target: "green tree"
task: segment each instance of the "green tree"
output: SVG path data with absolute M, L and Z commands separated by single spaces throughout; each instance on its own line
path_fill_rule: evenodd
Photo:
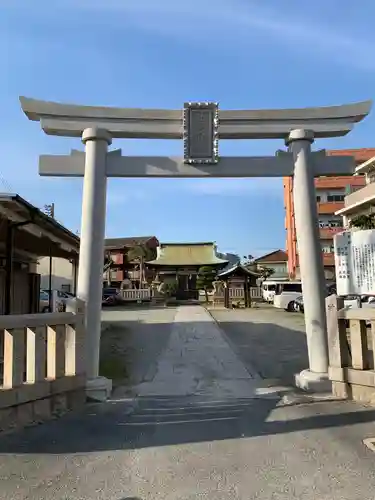
M 170 299 L 176 297 L 177 289 L 177 283 L 173 282 L 171 283 L 164 283 L 162 290 L 162 292 L 163 294 L 166 299 Z
M 197 278 L 196 285 L 198 290 L 204 290 L 205 294 L 206 302 L 208 302 L 208 291 L 212 291 L 214 288 L 213 282 L 215 279 L 217 273 L 215 269 L 209 266 L 203 266 L 199 268 Z
M 152 260 L 156 259 L 156 250 L 147 246 L 148 245 L 137 244 L 130 248 L 127 253 L 127 259 L 129 263 L 134 263 L 140 269 L 139 278 L 140 288 L 142 288 L 142 284 L 146 282 L 145 267 L 145 263 Z
M 113 261 L 110 255 L 106 255 L 104 258 L 104 261 L 103 274 L 113 265 Z
M 275 270 L 271 268 L 263 267 L 257 271 L 259 272 L 261 278 L 267 279 L 271 277 L 275 272 Z
M 241 264 L 249 270 L 255 272 L 257 272 L 257 264 L 255 261 L 255 257 L 252 255 L 251 254 L 243 256 L 243 264 Z
M 363 230 L 374 229 L 375 229 L 375 214 L 369 214 L 367 215 L 359 215 L 353 218 L 350 222 L 350 227 L 353 227 L 358 228 Z

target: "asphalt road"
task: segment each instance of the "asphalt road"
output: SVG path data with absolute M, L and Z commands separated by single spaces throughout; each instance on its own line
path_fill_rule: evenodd
M 148 499 L 181 500 L 206 499 L 211 500 L 271 500 L 365 500 L 374 498 L 375 484 L 375 454 L 362 443 L 363 439 L 375 436 L 375 410 L 347 402 L 337 401 L 307 402 L 297 396 L 294 400 L 282 393 L 243 397 L 212 395 L 170 396 L 163 394 L 87 406 L 83 412 L 11 435 L 0 438 L 0 499 L 29 500 L 69 499 L 144 500 Z M 169 312 L 159 314 L 149 313 L 144 317 L 152 333 L 155 316 L 155 324 L 169 325 L 171 333 L 157 357 L 155 379 L 168 372 L 166 362 L 176 363 L 179 339 L 185 343 L 178 365 L 178 372 L 205 378 L 206 368 L 210 367 L 209 385 L 214 374 L 223 381 L 231 377 L 226 370 L 218 374 L 219 363 L 206 363 L 209 346 L 216 357 L 221 350 L 235 377 L 242 376 L 243 366 L 239 358 L 237 367 L 217 329 L 201 321 L 197 311 L 188 318 L 189 312 L 183 309 L 175 317 L 172 325 L 167 322 Z M 205 342 L 202 327 L 209 328 L 209 342 Z M 194 341 L 185 334 L 189 331 L 194 334 Z M 250 387 L 254 379 L 246 376 Z

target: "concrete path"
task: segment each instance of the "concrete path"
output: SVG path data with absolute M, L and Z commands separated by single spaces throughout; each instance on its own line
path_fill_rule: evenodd
M 180 307 L 172 324 L 167 324 L 159 313 L 159 322 L 168 329 L 163 350 L 153 373 L 154 387 L 148 382 L 138 385 L 141 395 L 134 400 L 123 400 L 87 406 L 84 412 L 0 438 L 0 500 L 199 500 L 294 500 L 365 500 L 374 498 L 375 484 L 375 453 L 362 444 L 364 439 L 375 437 L 375 410 L 349 402 L 329 401 L 308 403 L 297 400 L 286 402 L 281 393 L 277 398 L 257 398 L 260 381 L 251 377 L 220 335 L 220 331 L 203 310 L 195 307 Z M 153 313 L 150 309 L 146 319 L 151 329 Z M 170 381 L 176 377 L 179 383 Z
M 256 384 L 253 376 L 234 353 L 224 338 L 219 328 L 207 311 L 200 306 L 192 306 L 188 307 L 181 307 L 177 310 L 168 344 L 161 355 L 157 364 L 156 373 L 152 381 L 139 385 L 136 391 L 139 396 L 178 396 L 199 395 L 207 398 L 220 397 L 251 397 L 256 395 Z

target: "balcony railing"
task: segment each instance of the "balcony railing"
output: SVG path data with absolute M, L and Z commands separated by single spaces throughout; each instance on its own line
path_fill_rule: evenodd
M 371 182 L 364 187 L 350 194 L 345 197 L 345 207 L 349 207 L 353 205 L 361 206 L 360 205 L 365 199 L 367 202 L 373 198 L 375 203 L 375 182 Z
M 322 252 L 322 254 L 323 262 L 324 266 L 334 266 L 335 264 L 335 262 L 334 253 L 328 253 Z M 297 261 L 297 266 L 299 266 L 299 259 L 298 254 L 296 259 Z
M 344 207 L 344 202 L 318 202 L 317 205 L 317 209 L 319 214 L 333 214 L 337 211 Z
M 327 228 L 320 228 L 319 232 L 320 234 L 320 238 L 323 239 L 331 239 L 335 236 L 334 235 L 344 231 L 344 228 L 342 227 L 331 227 Z
M 334 266 L 335 264 L 335 260 L 334 253 L 326 253 L 322 252 L 323 260 L 323 264 L 326 266 Z

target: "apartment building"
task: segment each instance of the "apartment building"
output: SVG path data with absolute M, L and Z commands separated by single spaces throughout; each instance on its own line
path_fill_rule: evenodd
M 342 231 L 344 223 L 341 211 L 345 206 L 346 195 L 356 195 L 358 190 L 362 190 L 366 184 L 366 178 L 362 173 L 352 176 L 320 177 L 315 179 L 316 196 L 318 213 L 319 232 L 326 278 L 331 281 L 335 276 L 333 237 L 337 232 Z M 299 275 L 298 250 L 297 245 L 294 212 L 293 195 L 293 177 L 287 177 L 283 179 L 284 191 L 285 225 L 286 233 L 286 250 L 288 257 L 288 273 L 291 278 L 298 279 Z M 350 155 L 354 156 L 357 167 L 375 156 L 375 148 L 361 148 L 363 149 L 339 150 L 326 151 L 330 155 Z
M 154 236 L 142 236 L 140 237 L 133 237 L 113 238 L 105 239 L 105 253 L 112 259 L 113 265 L 103 274 L 103 281 L 106 286 L 110 286 L 119 287 L 124 279 L 128 278 L 135 287 L 139 284 L 140 274 L 140 266 L 133 262 L 129 262 L 127 255 L 130 249 L 136 246 L 143 246 L 148 248 L 155 257 L 159 243 L 158 239 Z M 150 270 L 146 268 L 146 279 L 152 279 L 154 273 Z
M 375 213 L 375 155 L 373 157 L 357 166 L 355 173 L 355 177 L 361 176 L 365 178 L 365 185 L 360 189 L 348 193 L 344 199 L 344 207 L 338 210 L 335 215 L 343 218 L 343 223 L 344 227 L 350 227 L 350 223 L 353 218 L 362 215 L 367 215 Z

